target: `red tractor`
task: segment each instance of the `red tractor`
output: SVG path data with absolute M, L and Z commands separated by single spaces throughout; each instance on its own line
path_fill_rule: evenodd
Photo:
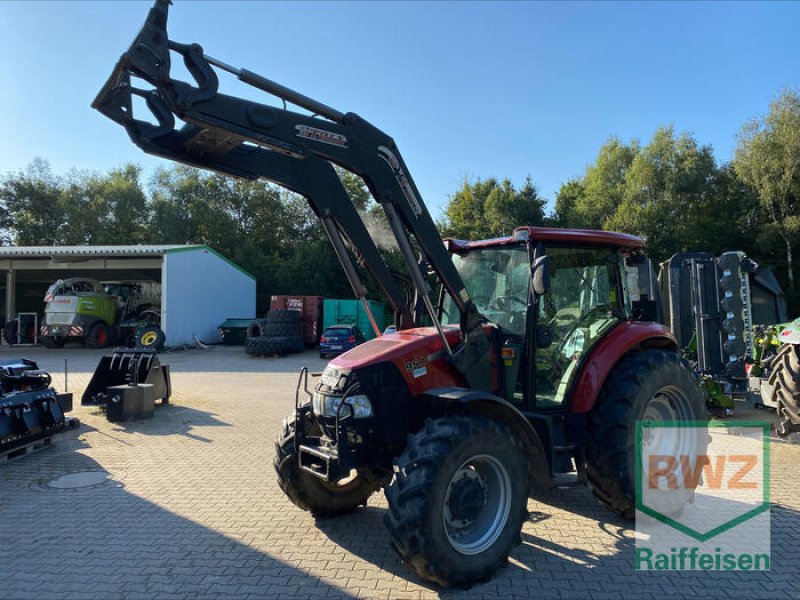
M 267 179 L 305 196 L 320 218 L 357 297 L 366 294 L 351 253 L 378 283 L 394 313 L 397 332 L 376 338 L 334 359 L 284 422 L 276 447 L 275 463 L 279 484 L 293 503 L 317 516 L 344 513 L 366 503 L 371 494 L 384 487 L 389 506 L 385 519 L 393 545 L 405 563 L 423 577 L 445 586 L 465 586 L 491 577 L 520 540 L 529 494 L 550 489 L 555 474 L 575 471 L 612 510 L 629 517 L 634 514 L 635 434 L 637 421 L 691 421 L 707 419 L 703 397 L 693 375 L 679 360 L 674 337 L 654 321 L 655 301 L 642 239 L 619 233 L 519 227 L 508 237 L 483 241 L 442 241 L 393 139 L 355 114 L 345 114 L 263 77 L 207 56 L 199 45 L 173 42 L 166 32 L 168 0 L 157 0 L 145 24 L 92 105 L 125 128 L 133 141 L 148 153 L 239 177 Z M 332 163 L 360 175 L 383 209 L 407 268 L 402 283 L 393 277 L 337 176 Z M 282 100 L 282 108 L 218 93 L 218 69 Z M 188 83 L 170 77 L 170 55 L 181 55 L 194 80 Z M 666 453 L 677 450 L 683 439 L 643 439 Z M 132 95 L 143 97 L 152 114 L 142 120 L 133 114 Z M 686 498 L 672 494 L 661 509 L 678 511 Z M 403 290 L 410 280 L 414 293 L 410 302 Z M 288 102 L 304 112 L 289 111 Z

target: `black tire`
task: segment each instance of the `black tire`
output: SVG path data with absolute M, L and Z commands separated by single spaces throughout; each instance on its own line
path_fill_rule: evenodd
M 302 352 L 304 348 L 302 336 L 293 336 L 289 337 L 281 336 L 261 336 L 263 337 L 247 338 L 245 345 L 245 350 L 247 354 L 257 356 L 283 356 L 290 353 Z
M 63 348 L 66 342 L 66 338 L 57 336 L 44 336 L 43 339 L 45 347 L 51 349 L 59 349 Z
M 290 352 L 290 348 L 288 338 L 282 337 L 275 337 L 261 336 L 263 337 L 250 338 L 246 340 L 245 349 L 246 353 L 250 355 L 261 356 L 282 356 Z
M 631 520 L 635 515 L 635 480 L 637 468 L 635 454 L 637 421 L 708 421 L 708 416 L 704 396 L 693 373 L 682 364 L 677 353 L 655 349 L 633 353 L 622 358 L 605 381 L 595 405 L 589 416 L 589 429 L 586 448 L 587 476 L 594 495 L 615 512 Z M 659 512 L 666 514 L 678 514 L 693 495 L 689 489 L 681 493 L 670 491 L 659 497 Z M 707 444 L 707 438 L 687 429 L 686 440 L 702 439 Z
M 143 348 L 159 350 L 163 349 L 166 338 L 165 334 L 158 326 L 147 326 L 136 333 L 135 346 L 138 348 Z
M 149 326 L 160 326 L 161 316 L 160 307 L 156 305 L 145 305 L 139 307 L 136 312 L 136 318 L 141 324 Z
M 112 330 L 104 321 L 96 321 L 91 327 L 88 334 L 85 339 L 86 346 L 93 349 L 105 348 L 113 342 Z
M 287 345 L 289 349 L 289 353 L 302 353 L 305 349 L 305 345 L 303 337 L 299 335 L 294 335 L 287 338 Z
M 797 428 L 790 425 L 800 426 L 800 355 L 798 351 L 800 347 L 792 344 L 783 344 L 771 364 L 772 371 L 767 382 L 774 387 L 774 400 L 777 405 L 777 412 L 779 419 L 778 434 L 784 436 Z
M 266 319 L 256 319 L 248 326 L 246 334 L 247 338 L 255 338 L 264 336 L 264 327 L 266 324 Z
M 3 328 L 3 337 L 8 345 L 27 344 L 32 344 L 36 335 L 34 318 L 31 316 L 24 316 L 19 319 L 14 319 L 6 323 Z M 17 340 L 18 324 L 21 320 L 20 340 Z
M 13 319 L 7 322 L 3 327 L 3 338 L 8 345 L 11 346 L 18 344 L 17 335 L 17 319 Z
M 350 512 L 360 506 L 365 506 L 370 496 L 386 484 L 389 478 L 369 469 L 359 470 L 341 484 L 329 483 L 299 468 L 294 442 L 294 416 L 292 415 L 284 420 L 281 431 L 275 442 L 274 466 L 279 485 L 286 495 L 294 504 L 318 517 L 328 517 Z
M 299 323 L 285 323 L 281 322 L 279 323 L 265 323 L 262 329 L 261 336 L 274 336 L 287 337 L 299 335 Z
M 477 582 L 488 580 L 499 567 L 506 565 L 511 548 L 521 543 L 521 527 L 528 514 L 527 505 L 529 486 L 527 462 L 521 443 L 507 428 L 486 418 L 451 416 L 427 420 L 422 430 L 410 436 L 405 451 L 395 461 L 395 479 L 384 491 L 390 507 L 384 521 L 391 535 L 392 545 L 406 564 L 420 576 L 443 586 L 467 587 Z M 497 499 L 498 507 L 491 507 L 487 499 Z M 483 502 L 474 502 L 483 493 Z
M 299 324 L 301 317 L 300 311 L 292 310 L 276 309 L 270 311 L 267 315 L 267 323 Z
M 260 340 L 261 338 L 252 337 L 248 337 L 245 342 L 245 351 L 247 355 L 254 356 L 258 356 L 262 354 L 258 350 L 260 349 L 260 345 L 257 345 L 256 340 Z

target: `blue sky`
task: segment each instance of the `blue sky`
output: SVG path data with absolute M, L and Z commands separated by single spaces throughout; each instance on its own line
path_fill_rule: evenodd
M 786 86 L 798 85 L 800 2 L 623 3 L 431 2 L 257 2 L 176 0 L 170 12 L 170 36 L 177 41 L 202 43 L 207 54 L 274 79 L 341 110 L 357 112 L 394 137 L 430 210 L 437 216 L 464 177 L 507 177 L 519 185 L 528 174 L 551 201 L 562 183 L 581 174 L 610 135 L 647 141 L 659 126 L 673 124 L 678 131 L 691 131 L 701 143 L 712 145 L 719 161 L 730 160 L 740 124 L 767 111 L 768 103 Z M 35 156 L 45 157 L 59 174 L 72 168 L 104 170 L 132 160 L 151 172 L 164 161 L 142 154 L 121 129 L 88 106 L 145 18 L 151 2 L 2 2 L 0 7 L 0 174 L 24 168 Z M 229 77 L 222 77 L 221 90 L 254 98 L 264 97 Z

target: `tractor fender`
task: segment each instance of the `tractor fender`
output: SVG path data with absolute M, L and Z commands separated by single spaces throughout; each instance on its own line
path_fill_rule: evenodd
M 511 432 L 515 434 L 522 443 L 529 460 L 532 491 L 538 493 L 548 491 L 553 487 L 547 455 L 541 440 L 530 421 L 514 406 L 503 398 L 487 392 L 455 387 L 442 387 L 429 390 L 423 394 L 427 399 L 437 401 L 443 405 L 448 414 L 471 415 L 479 415 L 499 422 L 507 426 Z
M 651 322 L 626 321 L 614 328 L 605 338 L 601 339 L 585 359 L 574 385 L 569 409 L 570 413 L 585 413 L 591 410 L 607 377 L 622 357 L 630 352 L 654 348 L 677 350 L 677 341 L 668 329 L 662 325 Z

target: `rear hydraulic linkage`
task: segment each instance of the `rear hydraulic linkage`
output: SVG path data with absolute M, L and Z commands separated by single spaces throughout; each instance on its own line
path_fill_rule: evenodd
M 168 0 L 157 0 L 129 50 L 125 52 L 91 106 L 124 127 L 134 143 L 148 153 L 190 165 L 248 179 L 263 178 L 303 195 L 322 221 L 356 295 L 364 301 L 366 291 L 346 251 L 346 239 L 390 302 L 400 329 L 414 326 L 411 310 L 335 172 L 331 162 L 360 176 L 385 212 L 420 301 L 439 332 L 445 348 L 472 387 L 483 387 L 488 368 L 488 342 L 480 327 L 481 317 L 473 304 L 392 138 L 353 113 L 346 114 L 250 71 L 238 69 L 204 54 L 201 45 L 176 43 L 167 37 Z M 431 288 L 414 252 L 411 235 L 428 263 L 460 311 L 462 342 L 455 352 L 450 348 L 430 299 Z M 283 109 L 219 93 L 216 69 L 231 73 L 244 82 L 282 100 Z M 181 56 L 194 81 L 194 85 L 170 77 L 171 52 Z M 143 98 L 156 123 L 136 118 L 133 113 L 133 96 Z M 287 102 L 313 113 L 308 115 L 286 109 Z M 150 85 L 147 89 L 133 85 L 138 80 Z M 177 129 L 176 118 L 184 123 Z

